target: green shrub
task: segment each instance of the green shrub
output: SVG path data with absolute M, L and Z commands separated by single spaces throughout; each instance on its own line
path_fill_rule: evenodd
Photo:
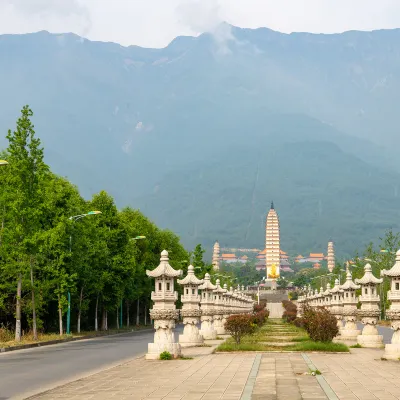
M 327 310 L 323 308 L 314 309 L 308 306 L 305 306 L 303 312 L 303 319 L 304 327 L 310 337 L 313 341 L 324 342 L 332 342 L 333 338 L 338 335 L 339 331 L 337 325 L 337 321 L 335 317 Z
M 171 360 L 173 358 L 170 352 L 166 351 L 165 351 L 160 354 L 160 360 Z
M 225 326 L 225 330 L 232 336 L 236 343 L 236 344 L 240 344 L 241 338 L 245 335 L 252 334 L 255 330 L 256 326 L 253 321 L 253 315 L 243 314 L 241 315 L 232 315 L 228 317 Z

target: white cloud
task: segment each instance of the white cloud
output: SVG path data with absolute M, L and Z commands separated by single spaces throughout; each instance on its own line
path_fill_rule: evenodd
M 175 37 L 179 35 L 198 34 L 204 31 L 214 32 L 215 38 L 222 34 L 222 43 L 229 39 L 229 31 L 218 32 L 219 23 L 224 20 L 234 25 L 253 28 L 263 26 L 285 32 L 299 31 L 320 32 L 339 32 L 352 29 L 367 30 L 400 27 L 400 0 L 394 0 L 171 0 L 0 0 L 0 33 L 19 33 L 36 31 L 45 29 L 54 32 L 74 32 L 94 40 L 113 41 L 126 45 L 134 44 L 152 47 L 161 47 L 166 45 Z

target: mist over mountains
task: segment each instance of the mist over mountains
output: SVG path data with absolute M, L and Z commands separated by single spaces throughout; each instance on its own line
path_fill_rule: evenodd
M 325 250 L 328 239 L 334 239 L 339 254 L 351 254 L 371 240 L 375 240 L 388 228 L 400 229 L 399 201 L 400 159 L 397 155 L 399 115 L 396 109 L 399 98 L 400 68 L 400 30 L 353 32 L 332 35 L 297 33 L 288 35 L 266 29 L 242 29 L 225 25 L 216 35 L 204 34 L 198 37 L 178 37 L 164 50 L 89 41 L 72 34 L 57 35 L 41 32 L 25 35 L 0 35 L 0 114 L 1 144 L 4 148 L 6 129 L 13 128 L 21 106 L 29 103 L 35 114 L 36 130 L 45 147 L 47 161 L 55 171 L 76 183 L 87 196 L 102 189 L 109 191 L 116 199 L 119 206 L 130 205 L 141 209 L 158 223 L 179 233 L 189 248 L 200 242 L 209 247 L 217 238 L 223 246 L 263 247 L 265 219 L 270 201 L 274 200 L 281 220 L 283 248 L 290 253 Z

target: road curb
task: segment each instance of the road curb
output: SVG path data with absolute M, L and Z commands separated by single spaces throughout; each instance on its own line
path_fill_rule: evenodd
M 15 346 L 4 348 L 0 348 L 0 353 L 4 353 L 13 351 L 22 350 L 40 347 L 71 342 L 82 340 L 88 340 L 103 337 L 112 336 L 116 336 L 136 332 L 143 332 L 153 330 L 153 328 L 148 328 L 144 329 L 134 330 L 115 333 L 105 333 L 83 336 L 79 337 L 75 337 L 63 339 L 58 339 L 54 340 L 35 343 L 23 345 Z

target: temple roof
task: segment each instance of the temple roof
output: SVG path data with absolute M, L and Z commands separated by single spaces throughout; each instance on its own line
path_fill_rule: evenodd
M 383 279 L 379 279 L 375 277 L 372 273 L 372 269 L 371 265 L 367 263 L 364 268 L 365 272 L 363 277 L 359 279 L 355 279 L 355 282 L 358 284 L 375 284 L 382 283 Z
M 389 270 L 382 270 L 381 272 L 381 276 L 397 277 L 400 276 L 400 250 L 398 250 L 396 254 L 396 261 L 393 267 Z
M 157 267 L 153 270 L 146 270 L 147 277 L 148 276 L 153 278 L 157 278 L 162 276 L 173 277 L 181 276 L 182 274 L 182 270 L 174 270 L 171 265 L 170 267 L 168 253 L 166 250 L 163 250 L 161 254 L 160 263 L 158 267 Z
M 204 278 L 203 283 L 200 287 L 199 285 L 199 289 L 204 290 L 215 290 L 217 287 L 211 283 L 210 278 L 210 277 L 209 273 L 206 273 Z
M 342 286 L 341 284 L 341 289 L 346 290 L 352 290 L 359 289 L 360 287 L 360 286 L 355 284 L 352 279 L 352 276 L 349 270 L 347 270 L 346 279 L 345 283 Z
M 204 281 L 197 278 L 194 272 L 194 267 L 191 265 L 189 265 L 188 270 L 186 277 L 180 280 L 178 278 L 177 282 L 182 285 L 189 285 L 187 284 L 196 285 L 201 285 Z

